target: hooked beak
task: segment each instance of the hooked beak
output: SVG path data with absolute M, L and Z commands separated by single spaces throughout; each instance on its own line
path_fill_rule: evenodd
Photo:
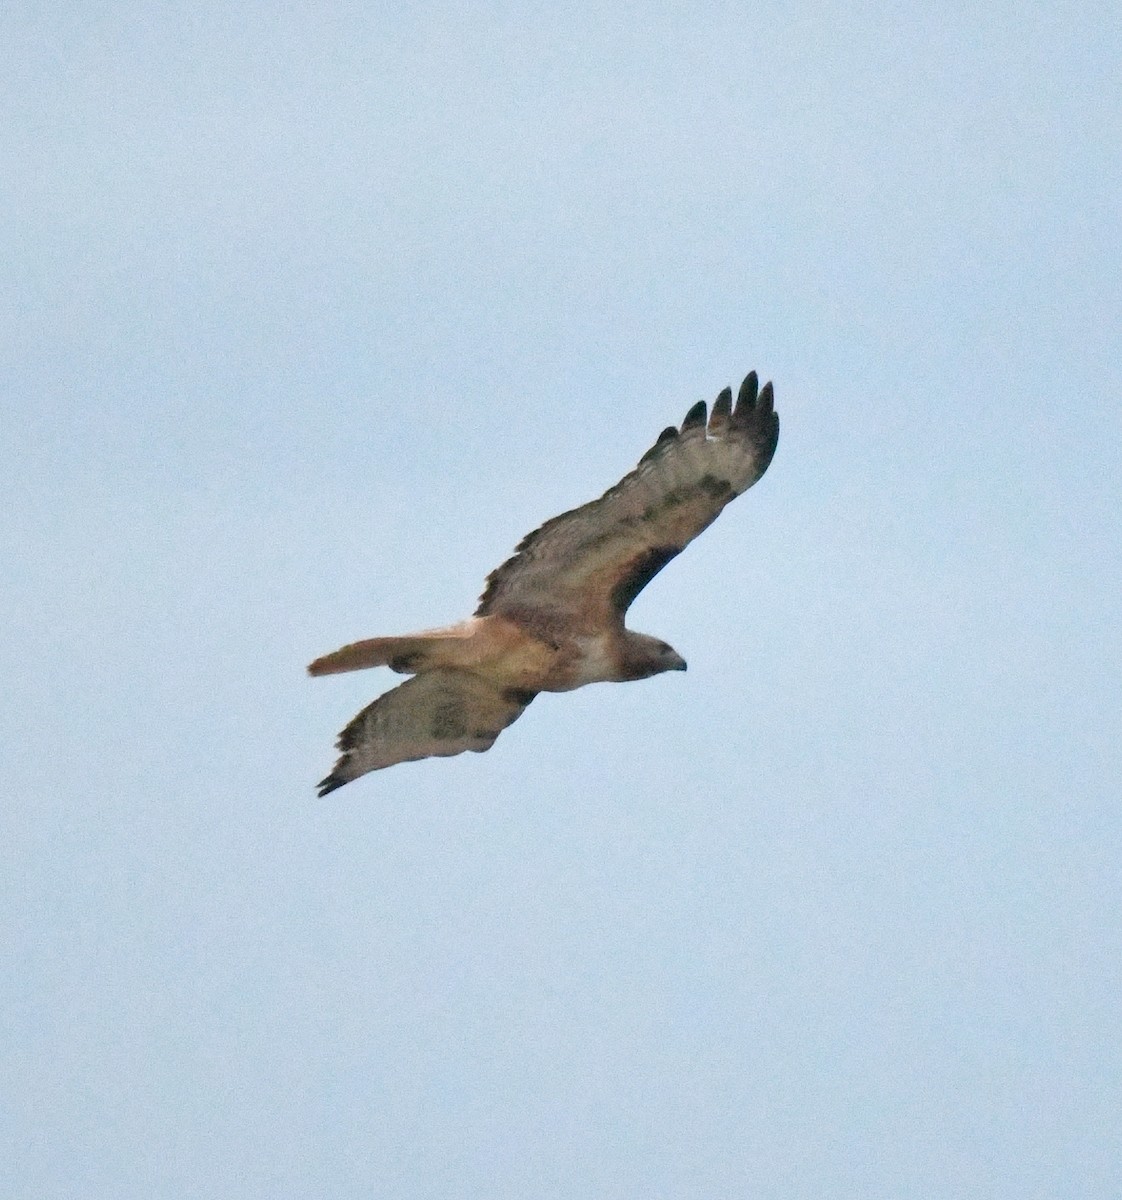
M 687 671 L 687 662 L 679 655 L 675 654 L 669 669 L 677 671 Z

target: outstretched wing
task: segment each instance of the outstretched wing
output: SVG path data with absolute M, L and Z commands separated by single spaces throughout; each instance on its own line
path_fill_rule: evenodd
M 537 693 L 517 688 L 502 688 L 474 674 L 454 669 L 437 669 L 420 674 L 386 693 L 362 710 L 339 735 L 337 747 L 342 753 L 331 774 L 318 784 L 321 797 L 366 773 L 402 762 L 433 756 L 449 756 L 468 751 L 484 752 L 493 744 L 500 732 L 521 714 Z
M 744 380 L 734 409 L 730 388 L 720 393 L 709 416 L 703 401 L 690 408 L 680 428 L 666 428 L 635 469 L 597 500 L 551 519 L 521 541 L 514 556 L 490 574 L 476 615 L 498 614 L 524 620 L 546 613 L 590 629 L 621 622 L 629 605 L 660 569 L 715 519 L 729 501 L 752 486 L 766 471 L 776 448 L 779 428 L 770 381 L 760 391 L 755 371 Z

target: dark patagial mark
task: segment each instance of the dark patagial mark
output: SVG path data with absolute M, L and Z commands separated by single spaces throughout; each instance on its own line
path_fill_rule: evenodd
M 415 672 L 423 657 L 421 653 L 414 652 L 395 656 L 388 661 L 389 668 L 398 674 L 409 674 Z
M 533 699 L 537 696 L 538 692 L 534 690 L 514 687 L 503 689 L 502 698 L 510 703 L 519 705 L 524 707 L 530 704 Z
M 620 615 L 624 614 L 639 593 L 663 567 L 681 551 L 681 546 L 662 546 L 652 548 L 633 560 L 624 576 L 611 592 L 611 605 Z
M 560 649 L 561 645 L 570 633 L 570 617 L 549 610 L 528 605 L 508 604 L 503 609 L 504 616 L 521 625 L 537 639 L 543 642 L 555 651 Z

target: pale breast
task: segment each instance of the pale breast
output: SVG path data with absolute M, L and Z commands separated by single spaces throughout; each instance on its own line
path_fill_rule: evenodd
M 572 639 L 573 652 L 569 664 L 571 682 L 563 690 L 568 690 L 591 683 L 618 679 L 618 651 L 614 639 L 605 633 L 593 636 L 583 636 Z
M 535 690 L 557 692 L 571 690 L 589 683 L 619 679 L 619 655 L 616 640 L 606 633 L 575 635 L 560 628 L 529 628 L 499 616 L 486 616 L 476 619 L 476 629 L 480 636 L 477 646 L 477 659 L 472 668 L 506 685 Z

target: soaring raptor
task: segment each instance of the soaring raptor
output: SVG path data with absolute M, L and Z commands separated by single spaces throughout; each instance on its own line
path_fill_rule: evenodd
M 513 556 L 491 573 L 474 616 L 453 626 L 401 636 L 358 641 L 312 662 L 307 670 L 315 676 L 385 665 L 412 678 L 376 699 L 346 726 L 336 744 L 342 755 L 319 787 L 321 797 L 368 772 L 409 760 L 487 750 L 541 691 L 561 692 L 599 681 L 629 681 L 686 668 L 686 663 L 665 641 L 626 629 L 623 619 L 631 603 L 656 574 L 718 516 L 727 503 L 753 485 L 766 471 L 777 445 L 779 426 L 770 382 L 760 389 L 755 371 L 745 378 L 733 407 L 731 389 L 722 390 L 708 415 L 704 400 L 690 408 L 680 428 L 667 427 L 630 473 L 598 499 L 553 518 L 523 539 Z

